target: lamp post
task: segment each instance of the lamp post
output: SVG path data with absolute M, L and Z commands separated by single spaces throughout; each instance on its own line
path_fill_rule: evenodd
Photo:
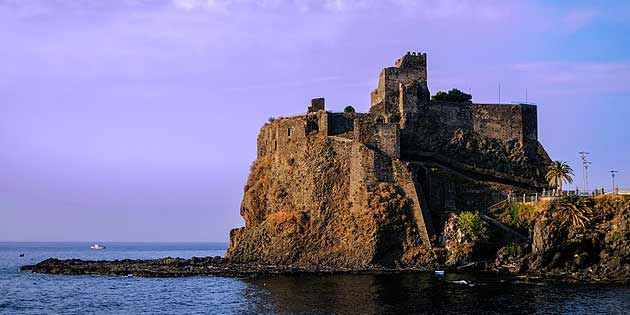
M 583 170 L 584 192 L 587 193 L 588 191 L 588 168 L 591 163 L 592 165 L 592 162 L 588 161 L 587 155 L 591 153 L 584 151 L 581 152 L 579 152 L 580 156 L 582 160 L 583 168 Z
M 609 172 L 611 173 L 612 181 L 612 190 L 613 194 L 616 194 L 615 185 L 615 177 L 616 173 L 620 173 L 618 172 L 620 171 L 612 170 Z

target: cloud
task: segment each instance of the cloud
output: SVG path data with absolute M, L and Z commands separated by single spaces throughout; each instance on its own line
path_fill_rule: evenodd
M 573 94 L 589 92 L 630 92 L 630 87 L 627 83 L 630 79 L 630 62 L 592 63 L 545 62 L 525 63 L 513 64 L 511 68 L 517 75 L 526 77 L 531 82 L 535 82 L 543 89 L 551 94 L 561 94 L 565 93 Z
M 513 14 L 512 4 L 498 1 L 445 0 L 441 1 L 433 0 L 309 0 L 171 0 L 175 8 L 187 11 L 196 11 L 221 12 L 225 13 L 236 10 L 250 10 L 254 9 L 275 10 L 286 12 L 294 10 L 301 13 L 310 12 L 348 13 L 369 12 L 389 12 L 385 14 L 413 15 L 424 19 L 429 18 L 450 18 L 473 19 L 487 21 L 504 20 Z
M 203 10 L 216 11 L 226 13 L 229 7 L 233 2 L 230 0 L 173 0 L 173 3 L 176 8 L 185 10 L 189 11 L 196 10 Z
M 411 10 L 414 14 L 418 14 L 423 17 L 436 19 L 453 18 L 482 20 L 487 22 L 509 18 L 512 14 L 514 6 L 510 3 L 505 1 L 482 1 L 460 0 L 444 0 L 440 1 L 434 0 L 425 0 L 421 1 L 409 0 L 389 0 L 390 3 L 406 10 Z

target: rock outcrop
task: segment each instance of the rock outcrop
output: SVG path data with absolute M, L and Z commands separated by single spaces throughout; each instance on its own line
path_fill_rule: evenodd
M 101 275 L 168 278 L 198 276 L 216 276 L 237 277 L 267 275 L 318 274 L 352 273 L 365 274 L 383 274 L 403 272 L 412 272 L 417 270 L 411 269 L 390 269 L 378 267 L 345 269 L 325 267 L 309 268 L 287 265 L 264 265 L 253 263 L 234 263 L 222 257 L 194 257 L 188 259 L 168 257 L 159 259 L 133 260 L 135 259 L 112 260 L 108 261 L 104 260 L 95 261 L 75 259 L 67 259 L 63 260 L 50 258 L 33 265 L 21 266 L 21 270 L 36 273 L 66 275 Z
M 355 205 L 349 195 L 351 189 L 351 157 L 354 144 L 346 139 L 330 137 L 312 137 L 291 144 L 295 149 L 289 148 L 294 154 L 285 156 L 277 155 L 262 156 L 252 166 L 241 208 L 241 212 L 247 227 L 233 230 L 227 256 L 235 262 L 254 262 L 268 264 L 308 266 L 328 266 L 362 268 L 372 265 L 394 266 L 395 262 L 404 260 L 404 256 L 422 245 L 422 238 L 414 221 L 413 203 L 405 193 L 401 182 L 381 182 L 362 193 L 366 203 L 360 208 Z M 399 161 L 389 161 L 399 173 L 408 169 Z
M 578 280 L 614 281 L 630 283 L 630 201 L 621 197 L 601 197 L 594 200 L 587 206 L 593 208 L 593 216 L 585 226 L 573 226 L 569 225 L 556 215 L 553 206 L 540 217 L 536 222 L 533 230 L 531 254 L 527 256 L 525 262 L 529 262 L 529 271 L 574 278 Z
M 426 54 L 409 53 L 380 73 L 378 86 L 371 94 L 370 113 L 333 113 L 325 111 L 325 101 L 321 98 L 313 100 L 305 115 L 274 119 L 262 127 L 258 137 L 257 160 L 253 163 L 240 210 L 246 226 L 231 231 L 227 257 L 235 262 L 287 265 L 306 267 L 329 266 L 344 268 L 364 268 L 368 266 L 381 266 L 390 268 L 420 266 L 432 268 L 439 253 L 434 248 L 442 246 L 442 231 L 449 215 L 464 210 L 482 211 L 505 198 L 510 193 L 536 192 L 546 186 L 542 174 L 550 159 L 537 139 L 537 107 L 530 105 L 476 104 L 469 102 L 456 103 L 431 100 L 427 82 Z

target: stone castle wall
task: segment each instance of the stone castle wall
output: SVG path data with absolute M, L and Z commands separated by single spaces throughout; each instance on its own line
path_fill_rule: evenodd
M 306 138 L 307 130 L 306 116 L 299 116 L 297 117 L 285 118 L 277 119 L 269 123 L 262 127 L 257 140 L 257 156 L 261 157 L 276 151 L 286 146 L 291 142 Z
M 423 114 L 448 127 L 459 128 L 472 131 L 484 136 L 506 142 L 515 141 L 522 143 L 537 141 L 537 111 L 536 106 L 522 104 L 518 105 L 496 104 L 483 104 L 459 103 L 440 101 L 431 101 L 429 108 L 429 113 Z
M 537 141 L 537 111 L 536 106 L 523 104 L 519 105 L 476 104 L 473 104 L 472 109 L 473 131 L 491 138 L 507 141 L 515 140 L 521 143 L 533 141 Z
M 354 140 L 362 143 L 373 149 L 379 150 L 388 156 L 393 159 L 400 159 L 400 131 L 397 124 L 380 122 L 376 120 L 367 118 L 369 119 L 354 119 Z

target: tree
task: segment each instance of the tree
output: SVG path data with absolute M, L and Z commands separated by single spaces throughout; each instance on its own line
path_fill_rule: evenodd
M 448 95 L 447 93 L 442 91 L 438 91 L 433 97 L 432 95 L 432 99 L 438 101 L 446 101 L 448 97 Z
M 453 89 L 449 90 L 447 94 L 447 92 L 439 91 L 432 97 L 432 99 L 438 101 L 461 102 L 471 102 L 472 100 L 472 95 L 465 93 L 458 89 Z
M 344 113 L 355 113 L 355 110 L 353 106 L 349 105 L 344 108 Z
M 566 162 L 562 161 L 553 161 L 547 168 L 547 172 L 545 178 L 548 182 L 551 187 L 556 188 L 560 191 L 562 191 L 563 183 L 565 182 L 569 184 L 573 182 L 573 169 Z

